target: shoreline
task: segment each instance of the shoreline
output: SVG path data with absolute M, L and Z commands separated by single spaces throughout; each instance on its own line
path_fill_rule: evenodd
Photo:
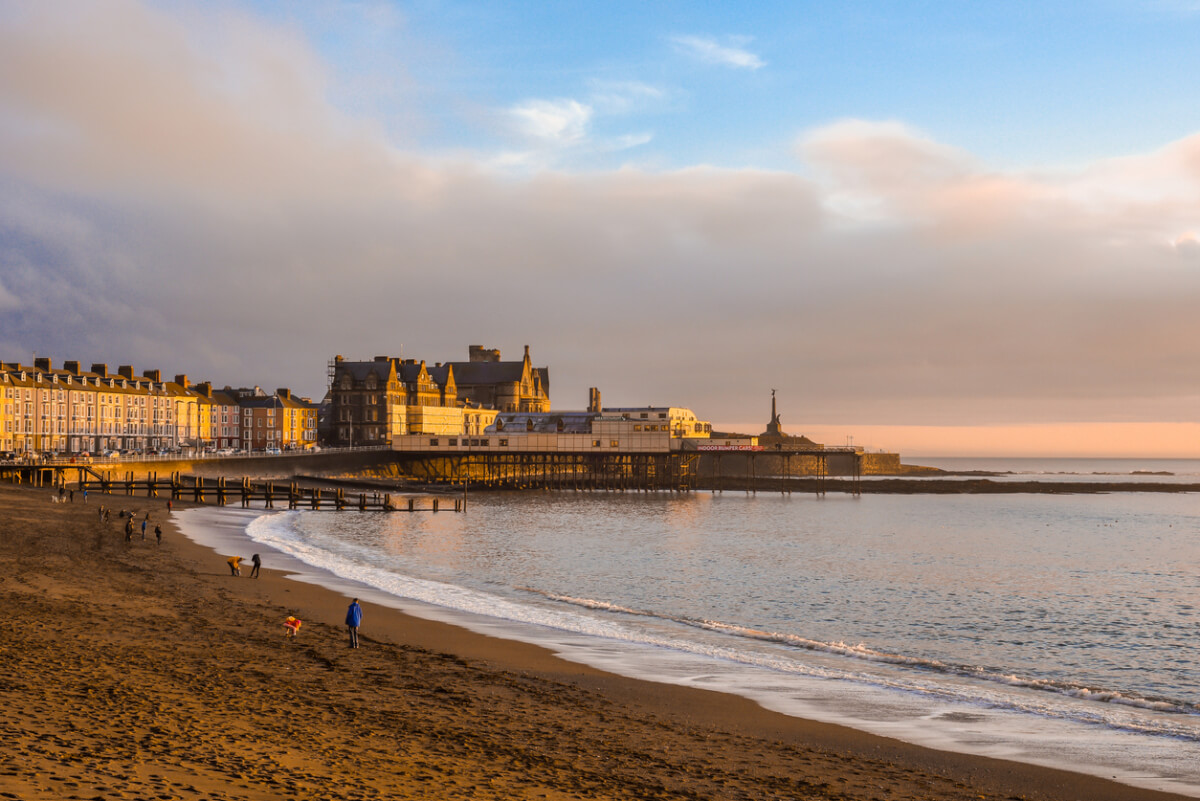
M 9 611 L 0 664 L 11 679 L 0 694 L 14 711 L 9 753 L 0 757 L 0 773 L 28 798 L 122 798 L 167 786 L 176 797 L 271 798 L 297 794 L 317 798 L 431 797 L 750 797 L 967 799 L 981 797 L 1147 801 L 1184 798 L 1063 771 L 923 748 L 837 726 L 776 714 L 738 696 L 620 677 L 558 658 L 541 647 L 492 637 L 367 603 L 360 650 L 347 649 L 341 619 L 348 601 L 340 594 L 265 566 L 260 580 L 230 577 L 222 556 L 186 538 L 165 517 L 165 501 L 125 496 L 93 496 L 89 505 L 48 503 L 49 491 L 0 487 L 5 521 L 0 527 L 0 592 Z M 123 542 L 116 516 L 107 528 L 97 521 L 97 504 L 151 509 L 152 522 L 164 522 L 165 544 Z M 306 621 L 299 639 L 284 641 L 280 623 L 290 613 Z

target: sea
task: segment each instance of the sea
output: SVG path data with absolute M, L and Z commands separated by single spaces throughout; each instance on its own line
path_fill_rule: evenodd
M 1096 494 L 803 494 L 727 492 L 655 493 L 546 491 L 523 493 L 470 493 L 466 512 L 408 513 L 194 509 L 178 514 L 184 533 L 224 554 L 262 553 L 266 566 L 294 571 L 296 578 L 359 596 L 367 606 L 377 603 L 493 635 L 542 645 L 565 658 L 623 675 L 740 695 L 784 714 L 834 723 L 934 748 L 1067 769 L 1200 798 L 1200 494 L 1144 492 Z M 1200 460 L 990 459 L 906 457 L 905 461 L 960 472 L 994 472 L 995 480 L 1200 482 Z

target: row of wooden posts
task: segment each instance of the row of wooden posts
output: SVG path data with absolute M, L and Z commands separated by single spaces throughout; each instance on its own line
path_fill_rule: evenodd
M 278 508 L 319 510 L 400 511 L 466 511 L 466 497 L 411 496 L 394 498 L 390 493 L 349 493 L 342 488 L 327 489 L 300 486 L 297 482 L 253 482 L 249 479 L 206 478 L 173 473 L 167 478 L 160 478 L 154 472 L 138 480 L 131 471 L 121 480 L 89 470 L 85 475 L 82 471 L 77 487 L 93 492 L 160 497 L 167 494 L 173 499 L 226 506 L 238 502 L 243 509 L 259 504 L 268 509 Z

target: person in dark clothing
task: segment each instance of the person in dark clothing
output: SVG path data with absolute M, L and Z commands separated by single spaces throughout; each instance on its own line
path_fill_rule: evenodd
M 155 533 L 157 545 L 161 545 L 162 539 L 162 529 L 160 524 L 156 524 Z
M 146 532 L 147 528 L 148 520 L 144 519 L 141 523 L 141 539 L 144 541 L 146 538 Z
M 346 624 L 348 628 L 351 648 L 359 648 L 358 630 L 361 623 L 363 614 L 357 598 L 355 598 L 349 606 L 346 615 Z
M 252 569 L 250 575 L 253 578 L 258 578 L 261 566 L 261 560 L 258 553 L 252 555 L 251 562 L 252 560 Z
M 132 541 L 133 527 L 132 518 L 127 518 L 126 523 L 124 528 L 125 534 L 125 541 L 128 542 Z

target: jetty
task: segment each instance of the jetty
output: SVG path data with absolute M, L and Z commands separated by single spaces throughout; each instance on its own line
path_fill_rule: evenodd
M 466 496 L 394 495 L 389 492 L 355 492 L 344 487 L 326 487 L 303 485 L 297 481 L 256 480 L 246 477 L 239 478 L 191 476 L 173 472 L 164 477 L 153 471 L 138 477 L 132 470 L 121 475 L 83 464 L 55 465 L 25 465 L 7 469 L 4 476 L 14 483 L 101 494 L 166 498 L 221 506 L 238 505 L 243 508 L 328 510 L 332 511 L 431 512 L 448 511 L 463 512 L 466 508 Z

